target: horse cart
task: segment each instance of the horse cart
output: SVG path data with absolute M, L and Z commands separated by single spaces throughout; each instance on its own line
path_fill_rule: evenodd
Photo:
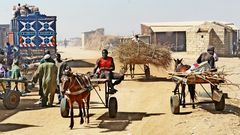
M 28 83 L 30 82 L 25 79 L 18 79 L 4 78 L 0 78 L 0 83 L 2 90 L 0 92 L 0 99 L 4 100 L 3 101 L 3 105 L 8 109 L 14 109 L 19 105 L 20 99 L 21 94 L 18 89 L 18 83 L 23 83 L 25 87 L 25 90 L 28 89 Z M 10 85 L 12 82 L 15 83 L 13 90 L 12 88 L 11 90 L 10 86 L 6 86 L 6 84 Z
M 176 72 L 172 73 L 169 73 L 169 77 L 176 83 L 176 86 L 174 90 L 173 91 L 173 96 L 170 97 L 170 101 L 171 111 L 173 114 L 177 114 L 180 113 L 180 106 L 186 107 L 184 106 L 189 105 L 208 103 L 214 103 L 215 105 L 215 110 L 220 111 L 224 110 L 225 104 L 225 97 L 222 91 L 218 89 L 219 84 L 223 83 L 225 82 L 224 77 L 217 74 L 217 72 L 193 73 L 188 74 L 183 72 Z M 196 84 L 200 84 L 200 85 L 206 93 L 211 100 L 207 101 L 200 101 L 196 103 L 192 102 L 193 103 L 185 103 L 185 87 L 182 87 L 182 85 L 194 85 L 194 88 Z M 203 85 L 204 84 L 210 84 L 211 88 L 211 93 L 209 93 Z M 194 93 L 195 95 L 195 90 Z
M 109 117 L 112 118 L 116 117 L 118 108 L 117 100 L 116 97 L 112 96 L 115 94 L 111 93 L 110 94 L 110 89 L 108 80 L 106 79 L 91 79 L 91 81 L 94 87 L 94 90 L 97 94 L 103 104 L 107 109 L 108 107 Z M 61 116 L 64 117 L 65 117 L 69 116 L 69 107 L 67 103 L 67 98 L 63 98 L 61 101 L 60 108 Z M 101 97 L 97 89 L 96 88 L 97 86 L 100 90 L 101 89 L 99 85 L 100 84 L 104 84 L 104 98 Z

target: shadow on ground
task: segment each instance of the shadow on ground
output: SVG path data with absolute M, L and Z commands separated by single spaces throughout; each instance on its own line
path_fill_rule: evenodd
M 149 78 L 141 77 L 130 79 L 132 78 L 127 79 L 129 78 L 123 80 L 126 81 L 132 81 L 147 82 L 157 82 L 161 81 L 164 82 L 162 81 L 167 82 L 172 82 L 172 80 L 170 79 L 165 78 L 167 77 L 158 77 L 152 76 Z
M 217 111 L 216 112 L 214 103 L 210 103 L 212 104 L 203 104 L 199 106 L 201 108 L 213 114 L 233 114 L 237 116 L 240 116 L 240 108 L 237 106 L 230 104 L 225 104 L 225 109 L 222 111 Z
M 148 117 L 155 116 L 164 115 L 164 113 L 154 113 L 136 112 L 118 112 L 116 118 L 109 118 L 109 116 L 108 111 L 98 118 L 96 119 L 98 120 L 102 120 L 99 125 L 98 128 L 102 128 L 107 130 L 101 132 L 121 131 L 125 129 L 132 121 L 139 121 L 143 119 L 144 117 Z
M 39 126 L 31 125 L 21 124 L 7 123 L 4 123 L 0 124 L 0 132 L 6 132 L 15 130 L 24 128 L 33 127 L 37 127 Z
M 4 103 L 0 102 L 0 111 L 1 113 L 0 118 L 0 122 L 8 118 L 9 117 L 10 117 L 20 111 L 26 111 L 33 110 L 44 109 L 46 108 L 42 108 L 39 104 L 34 104 L 39 100 L 37 99 L 22 99 L 21 97 L 20 102 L 17 108 L 10 110 L 6 109 L 3 104 Z

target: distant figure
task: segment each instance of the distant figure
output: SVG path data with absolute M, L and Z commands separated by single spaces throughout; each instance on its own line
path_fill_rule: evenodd
M 3 67 L 5 66 L 1 63 L 0 64 L 0 78 L 6 77 L 6 71 L 7 73 L 6 68 L 7 67 Z
M 240 45 L 240 40 L 237 45 L 236 56 L 238 56 L 239 51 L 240 47 L 239 49 Z
M 20 11 L 21 9 L 21 4 L 19 2 L 16 8 L 17 11 Z
M 0 63 L 2 64 L 4 62 L 5 54 L 4 50 L 1 48 L 0 49 Z
M 67 47 L 67 43 L 68 44 L 66 39 L 65 38 L 64 43 L 65 49 Z
M 21 9 L 21 6 L 19 2 L 16 8 L 15 6 L 13 9 L 14 11 L 14 18 L 18 18 L 16 17 L 21 16 L 21 11 L 20 13 Z
M 18 60 L 20 55 L 19 52 L 20 54 L 19 49 L 19 48 L 15 46 L 13 48 L 13 58 Z
M 13 55 L 12 47 L 9 43 L 8 41 L 6 44 L 7 61 L 7 65 L 10 66 L 12 65 L 13 61 L 12 53 Z
M 232 48 L 232 52 L 233 56 L 236 56 L 237 52 L 236 54 L 237 50 L 237 46 L 235 42 L 234 41 Z
M 139 36 L 138 35 L 134 35 L 132 38 L 132 41 L 137 42 L 139 41 Z
M 23 7 L 26 12 L 27 15 L 32 13 L 32 12 L 27 5 L 24 5 Z

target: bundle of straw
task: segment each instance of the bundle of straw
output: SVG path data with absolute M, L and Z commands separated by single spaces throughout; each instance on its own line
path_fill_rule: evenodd
M 165 69 L 167 69 L 170 65 L 172 60 L 170 51 L 166 48 L 162 47 L 163 48 L 158 47 L 155 45 L 150 45 L 145 43 L 141 41 L 136 42 L 134 41 L 128 41 L 124 43 L 123 43 L 116 48 L 116 54 L 120 62 L 124 64 L 151 64 L 157 67 L 161 67 Z

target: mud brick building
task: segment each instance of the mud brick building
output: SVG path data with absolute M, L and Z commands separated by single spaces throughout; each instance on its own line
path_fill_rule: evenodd
M 206 51 L 209 45 L 215 46 L 217 52 L 219 56 L 231 56 L 232 52 L 233 44 L 238 44 L 237 32 L 238 34 L 238 28 L 232 23 L 221 22 L 209 21 L 199 21 L 195 22 L 172 22 L 150 23 L 141 23 L 141 34 L 146 35 L 150 37 L 150 42 L 159 46 L 164 46 L 169 48 L 173 51 L 179 52 L 180 51 L 198 55 L 202 52 Z

